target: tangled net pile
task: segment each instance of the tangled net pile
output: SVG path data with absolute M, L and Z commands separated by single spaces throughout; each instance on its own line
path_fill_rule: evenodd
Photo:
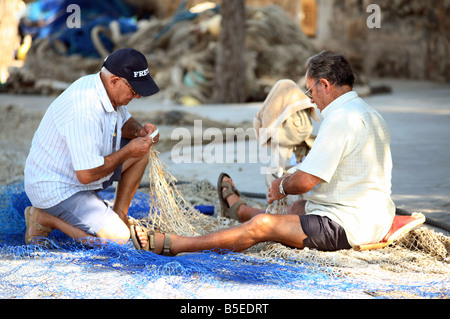
M 194 14 L 181 5 L 173 17 L 161 19 L 154 17 L 150 19 L 143 19 L 136 25 L 137 31 L 110 36 L 116 28 L 111 27 L 97 26 L 104 36 L 109 34 L 115 50 L 126 47 L 132 47 L 144 54 L 150 63 L 150 69 L 155 81 L 162 90 L 158 95 L 183 104 L 193 100 L 197 103 L 213 103 L 216 56 L 220 26 L 220 12 L 218 8 Z M 263 99 L 267 95 L 267 91 L 279 78 L 291 78 L 298 81 L 304 73 L 304 61 L 318 51 L 312 42 L 301 30 L 293 18 L 279 6 L 272 5 L 264 7 L 246 7 L 246 51 L 245 55 L 246 67 L 246 100 L 257 101 Z M 11 76 L 6 87 L 11 92 L 52 92 L 50 83 L 62 81 L 69 84 L 84 75 L 98 72 L 106 56 L 110 53 L 106 49 L 100 50 L 102 58 L 85 57 L 78 54 L 66 55 L 59 52 L 68 50 L 61 40 L 46 37 L 35 40 L 27 54 L 24 67 L 11 70 Z M 51 66 L 45 61 L 55 61 Z
M 25 228 L 23 211 L 30 203 L 23 189 L 23 181 L 0 187 L 0 297 L 5 298 L 212 298 L 371 298 L 449 298 L 449 238 L 422 227 L 409 233 L 391 247 L 373 251 L 352 251 L 322 252 L 307 249 L 301 250 L 291 249 L 275 243 L 262 243 L 242 253 L 207 251 L 170 257 L 135 250 L 131 243 L 120 245 L 111 242 L 87 247 L 56 230 L 51 233 L 44 246 L 25 246 L 23 240 Z M 209 216 L 198 211 L 195 206 L 196 200 L 187 200 L 183 197 L 197 198 L 197 203 L 215 205 L 216 189 L 206 182 L 176 185 L 176 180 L 164 167 L 158 156 L 158 152 L 152 147 L 149 167 L 150 183 L 150 194 L 137 192 L 129 211 L 130 216 L 145 226 L 158 227 L 163 231 L 189 236 L 196 236 L 227 227 L 233 226 L 235 222 L 226 218 Z M 115 191 L 108 189 L 99 193 L 107 201 L 113 200 Z M 283 202 L 269 208 L 268 213 L 283 212 Z

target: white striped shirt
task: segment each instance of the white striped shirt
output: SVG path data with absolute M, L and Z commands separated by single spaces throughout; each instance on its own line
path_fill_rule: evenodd
M 322 112 L 324 119 L 321 125 L 316 139 L 310 152 L 298 168 L 303 171 L 318 177 L 322 180 L 316 187 L 305 196 L 307 203 L 305 209 L 307 214 L 311 213 L 328 217 L 339 224 L 345 229 L 349 242 L 352 246 L 379 242 L 389 230 L 395 214 L 395 207 L 391 197 L 391 184 L 392 162 L 390 147 L 390 132 L 382 117 L 359 97 L 356 92 L 352 91 L 341 96 L 328 105 Z
M 109 179 L 112 174 L 86 185 L 81 184 L 76 177 L 76 171 L 95 168 L 104 164 L 104 157 L 118 150 L 120 146 L 122 125 L 131 117 L 125 106 L 118 107 L 116 112 L 111 103 L 98 73 L 82 77 L 76 81 L 58 97 L 54 101 L 47 110 L 33 138 L 30 152 L 26 161 L 24 176 L 26 193 L 33 205 L 42 209 L 52 207 L 80 191 L 101 189 L 103 182 Z M 117 122 L 116 150 L 112 150 L 113 138 Z

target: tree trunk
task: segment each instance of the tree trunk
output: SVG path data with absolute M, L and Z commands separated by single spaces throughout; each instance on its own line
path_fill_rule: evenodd
M 221 7 L 222 22 L 221 23 L 221 31 L 218 42 L 216 58 L 214 99 L 216 103 L 242 103 L 246 101 L 245 57 L 245 0 L 223 0 Z

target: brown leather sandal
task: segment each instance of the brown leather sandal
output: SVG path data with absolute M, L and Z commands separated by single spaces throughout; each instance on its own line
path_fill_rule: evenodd
M 146 235 L 148 239 L 147 243 L 143 248 L 136 233 L 135 224 L 130 227 L 131 238 L 135 248 L 138 250 L 143 250 L 148 251 L 155 252 L 156 245 L 155 242 L 156 233 L 154 230 L 150 229 L 145 229 Z M 164 240 L 163 251 L 162 249 L 161 255 L 168 256 L 174 256 L 170 253 L 171 235 L 169 234 L 164 234 Z M 140 226 L 143 228 L 145 227 Z
M 37 241 L 38 238 L 44 238 L 48 237 L 48 236 L 53 229 L 49 228 L 50 227 L 45 227 L 37 223 L 36 220 L 40 212 L 37 209 L 36 211 L 32 216 L 31 211 L 32 206 L 29 206 L 25 208 L 24 214 L 26 225 L 25 238 L 25 242 L 27 245 L 34 244 L 40 244 Z M 30 236 L 29 231 L 31 227 L 32 227 L 44 233 L 43 235 L 31 235 Z
M 221 210 L 221 215 L 235 220 L 239 221 L 237 214 L 238 209 L 242 205 L 247 203 L 240 199 L 230 207 L 229 206 L 226 200 L 229 196 L 235 194 L 241 196 L 240 192 L 230 183 L 225 181 L 222 181 L 224 177 L 232 178 L 226 173 L 221 173 L 218 180 L 217 189 L 218 194 L 220 202 Z M 227 188 L 223 193 L 222 188 Z

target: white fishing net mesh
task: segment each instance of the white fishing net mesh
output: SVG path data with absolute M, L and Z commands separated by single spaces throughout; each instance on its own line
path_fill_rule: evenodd
M 351 276 L 373 281 L 387 278 L 393 282 L 421 281 L 440 282 L 440 284 L 429 289 L 443 289 L 448 291 L 449 286 L 450 260 L 449 256 L 450 244 L 450 238 L 427 227 L 422 226 L 412 230 L 394 242 L 391 246 L 376 250 L 358 251 L 352 249 L 333 252 L 323 252 L 312 249 L 294 249 L 272 242 L 257 244 L 243 253 L 269 260 L 275 258 L 302 263 L 312 264 L 318 267 L 329 267 L 331 273 L 338 276 Z M 187 183 L 175 186 L 176 180 L 166 169 L 158 157 L 158 152 L 153 148 L 150 153 L 149 171 L 150 183 L 150 211 L 147 225 L 154 225 L 164 232 L 187 236 L 197 236 L 237 225 L 236 221 L 219 216 L 209 216 L 198 212 L 193 205 L 197 203 L 213 203 L 218 207 L 217 192 L 216 187 L 206 181 Z M 274 214 L 278 213 L 285 214 L 287 210 L 286 201 L 279 201 L 268 207 L 266 212 Z M 243 198 L 246 202 L 252 205 L 262 204 L 249 198 Z

